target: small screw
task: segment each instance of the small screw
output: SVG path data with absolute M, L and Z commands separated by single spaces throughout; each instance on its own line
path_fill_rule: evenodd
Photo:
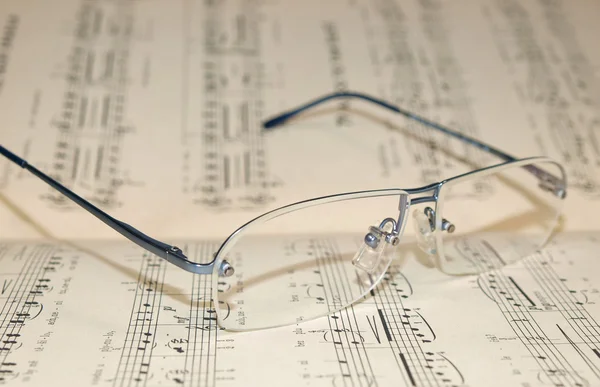
M 223 261 L 221 264 L 220 269 L 220 276 L 229 277 L 233 275 L 235 271 L 232 265 L 230 265 L 227 261 Z
M 443 219 L 442 222 L 442 229 L 448 232 L 449 233 L 453 233 L 455 230 L 455 226 L 450 222 L 445 219 Z
M 379 239 L 372 233 L 367 233 L 364 238 L 364 242 L 370 247 L 372 248 L 376 248 L 377 247 L 379 243 Z

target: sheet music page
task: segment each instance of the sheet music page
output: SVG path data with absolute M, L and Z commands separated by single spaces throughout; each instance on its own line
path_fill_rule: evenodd
M 75 248 L 43 243 L 4 242 L 0 247 L 3 317 L 0 371 L 4 385 L 221 386 L 278 385 L 283 381 L 289 386 L 318 385 L 495 386 L 518 385 L 547 385 L 588 386 L 599 384 L 598 291 L 595 279 L 600 233 L 563 234 L 545 251 L 505 270 L 493 271 L 481 276 L 450 279 L 437 271 L 425 268 L 413 259 L 394 263 L 379 286 L 361 302 L 328 317 L 279 328 L 246 332 L 232 332 L 218 328 L 211 299 L 210 277 L 189 274 L 126 243 L 109 242 L 81 243 Z M 182 243 L 196 260 L 208 259 L 216 245 L 211 241 L 191 241 Z M 343 279 L 332 277 L 322 283 L 328 289 L 348 286 Z M 319 260 L 336 250 L 319 250 Z
M 598 210 L 599 148 L 598 141 L 598 52 L 595 48 L 597 3 L 583 1 L 571 7 L 558 1 L 525 6 L 516 1 L 452 2 L 335 1 L 325 4 L 245 1 L 208 2 L 187 0 L 165 3 L 161 1 L 125 2 L 63 1 L 55 9 L 37 1 L 6 1 L 2 7 L 4 58 L 0 116 L 4 145 L 118 218 L 125 219 L 152 235 L 190 239 L 222 237 L 253 217 L 284 204 L 320 195 L 377 188 L 414 188 L 473 169 L 460 160 L 488 166 L 501 160 L 378 108 L 361 102 L 335 101 L 280 128 L 266 132 L 261 123 L 274 115 L 331 91 L 350 90 L 372 94 L 485 141 L 519 157 L 547 155 L 565 164 L 569 177 L 568 229 L 586 229 L 598 223 L 586 214 Z M 118 235 L 28 174 L 2 160 L 0 182 L 5 197 L 59 237 L 113 239 Z M 40 236 L 8 215 L 1 217 L 5 237 L 33 237 Z
M 476 276 L 450 277 L 423 265 L 422 252 L 409 250 L 389 268 L 381 284 L 359 303 L 326 317 L 285 327 L 249 332 L 230 332 L 217 326 L 211 276 L 193 276 L 142 250 L 8 160 L 0 160 L 0 318 L 0 382 L 9 385 L 185 385 L 220 386 L 255 385 L 414 386 L 599 385 L 600 355 L 596 280 L 600 225 L 600 53 L 597 49 L 599 2 L 590 1 L 520 2 L 516 0 L 450 1 L 337 0 L 324 3 L 280 0 L 142 0 L 63 0 L 56 2 L 4 0 L 0 7 L 0 143 L 104 210 L 152 236 L 179 245 L 197 262 L 208 262 L 224 239 L 245 222 L 270 210 L 313 197 L 360 190 L 419 187 L 502 160 L 397 115 L 360 101 L 336 100 L 268 132 L 262 125 L 267 119 L 317 97 L 336 91 L 356 91 L 376 96 L 490 144 L 516 157 L 549 156 L 564 165 L 569 187 L 561 230 L 547 248 L 519 263 Z M 317 262 L 336 255 L 335 240 L 323 247 L 279 241 L 266 245 L 270 255 L 313 253 Z M 328 294 L 346 289 L 344 279 L 328 279 L 317 284 Z M 463 199 L 463 206 L 501 197 L 497 190 Z M 474 216 L 495 216 L 506 209 L 492 207 Z M 485 254 L 481 260 L 503 259 Z

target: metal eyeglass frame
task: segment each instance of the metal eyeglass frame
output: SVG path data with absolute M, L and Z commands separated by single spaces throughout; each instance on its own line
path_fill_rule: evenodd
M 242 225 L 226 238 L 217 251 L 212 261 L 208 263 L 191 262 L 180 248 L 152 238 L 128 224 L 114 218 L 92 204 L 4 147 L 0 145 L 0 154 L 39 178 L 119 233 L 144 249 L 160 257 L 186 271 L 197 274 L 212 274 L 215 269 L 215 263 L 220 262 L 218 269 L 219 276 L 231 276 L 234 272 L 233 267 L 222 257 L 231 241 L 255 222 L 261 223 L 284 213 L 320 203 L 357 198 L 401 193 L 410 195 L 429 194 L 409 199 L 411 204 L 433 202 L 437 203 L 440 190 L 444 184 L 479 175 L 483 176 L 511 167 L 523 166 L 538 179 L 541 188 L 552 192 L 562 200 L 566 195 L 566 180 L 563 166 L 545 157 L 535 157 L 519 159 L 476 139 L 412 113 L 387 102 L 365 94 L 353 92 L 344 92 L 325 95 L 274 117 L 264 122 L 264 129 L 269 130 L 281 125 L 301 113 L 330 100 L 346 98 L 364 100 L 397 113 L 431 128 L 456 138 L 502 159 L 503 163 L 479 169 L 422 187 L 410 189 L 386 189 L 344 193 L 309 199 L 284 206 L 265 213 Z M 563 176 L 557 177 L 531 164 L 535 161 L 551 162 L 558 166 Z M 394 234 L 398 235 L 406 220 L 402 208 L 399 220 L 385 219 L 386 222 L 392 223 Z M 431 220 L 433 230 L 441 230 L 443 219 L 434 213 Z

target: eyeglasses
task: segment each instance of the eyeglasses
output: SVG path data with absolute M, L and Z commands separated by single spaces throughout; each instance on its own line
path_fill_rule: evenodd
M 470 275 L 492 270 L 517 261 L 542 247 L 556 228 L 566 194 L 566 175 L 560 164 L 546 157 L 516 158 L 475 139 L 368 95 L 356 93 L 336 93 L 321 97 L 266 121 L 263 128 L 271 130 L 303 112 L 330 100 L 346 98 L 370 102 L 453 137 L 500 158 L 503 162 L 418 188 L 408 189 L 385 189 L 343 193 L 310 199 L 280 207 L 255 218 L 238 228 L 224 240 L 210 263 L 191 262 L 181 249 L 150 237 L 131 226 L 112 217 L 10 151 L 0 145 L 0 153 L 36 176 L 136 244 L 188 272 L 212 276 L 213 300 L 219 325 L 228 330 L 248 330 L 294 324 L 336 312 L 363 298 L 381 281 L 394 258 L 399 258 L 406 242 L 415 242 L 426 254 L 428 264 L 449 275 Z M 411 212 L 413 227 L 411 232 L 406 226 Z

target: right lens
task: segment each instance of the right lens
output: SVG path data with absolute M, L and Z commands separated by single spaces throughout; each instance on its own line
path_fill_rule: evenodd
M 408 196 L 401 190 L 386 190 L 355 194 L 339 195 L 295 205 L 268 214 L 250 223 L 222 245 L 215 264 L 217 268 L 224 259 L 234 267 L 235 273 L 230 277 L 215 277 L 215 300 L 220 325 L 231 330 L 247 330 L 293 324 L 328 314 L 343 308 L 360 299 L 376 285 L 387 269 L 397 246 L 385 241 L 385 233 L 380 233 L 377 226 L 386 218 L 398 219 L 400 203 L 407 203 Z M 391 224 L 383 228 L 391 232 Z M 374 234 L 367 237 L 368 245 L 364 242 L 368 233 Z M 371 230 L 369 226 L 375 226 L 376 230 Z
M 558 164 L 550 161 L 524 163 L 516 163 L 461 177 L 444 184 L 440 192 L 436 220 L 438 231 L 438 266 L 444 272 L 457 275 L 476 273 L 501 267 L 517 261 L 539 249 L 549 237 L 555 228 L 563 205 L 566 186 L 566 182 L 563 170 Z

